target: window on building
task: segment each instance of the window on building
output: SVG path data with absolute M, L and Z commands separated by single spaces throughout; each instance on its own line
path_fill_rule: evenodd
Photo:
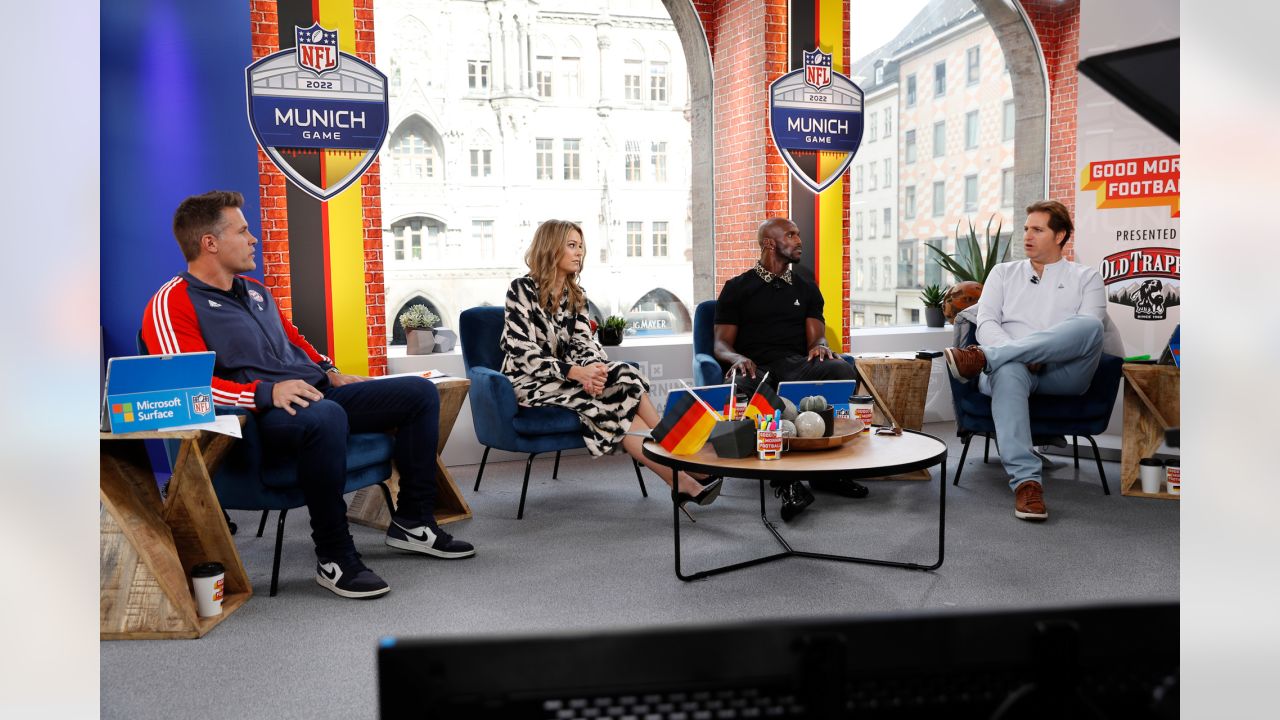
M 945 61 L 940 61 L 934 65 L 934 85 L 935 97 L 940 97 L 946 94 L 946 65 Z
M 563 151 L 562 155 L 563 177 L 564 180 L 580 180 L 580 151 L 581 139 L 565 139 L 561 142 Z
M 946 134 L 945 121 L 940 121 L 933 124 L 933 141 L 932 156 L 935 158 L 940 158 L 944 156 L 946 152 Z
M 871 112 L 867 119 L 867 127 L 869 135 L 868 142 L 874 142 L 877 138 L 878 129 L 877 122 L 877 112 Z
M 656 221 L 652 223 L 652 255 L 655 257 L 668 257 L 668 223 L 664 221 Z
M 878 186 L 878 179 L 877 164 L 873 160 L 869 165 L 869 177 L 868 190 L 876 190 Z
M 626 141 L 625 148 L 625 180 L 632 182 L 637 182 L 641 180 L 641 163 L 639 141 Z
M 892 276 L 892 258 L 887 255 L 883 256 L 882 265 L 883 269 L 881 289 L 886 290 L 892 289 L 893 285 Z
M 865 311 L 857 311 L 852 313 L 852 325 L 856 328 L 860 328 L 865 326 Z
M 858 290 L 863 290 L 865 286 L 865 280 L 864 261 L 861 259 L 857 259 L 855 265 L 855 288 Z
M 904 190 L 904 214 L 906 219 L 911 220 L 915 219 L 916 215 L 916 190 L 915 186 L 907 186 Z
M 873 258 L 868 261 L 868 289 L 873 290 L 877 289 L 879 285 L 878 276 L 878 268 Z
M 411 180 L 424 180 L 436 178 L 436 150 L 417 129 L 411 129 L 401 135 L 393 141 L 392 151 L 399 177 Z
M 892 325 L 892 316 L 888 314 L 874 313 L 875 326 L 880 327 L 886 327 Z
M 667 182 L 667 142 L 651 142 L 651 151 L 652 179 L 656 182 Z
M 665 62 L 650 62 L 649 87 L 649 98 L 650 102 L 665 103 L 668 99 L 668 64 Z
M 535 157 L 536 179 L 541 180 L 551 180 L 554 178 L 553 169 L 553 139 L 549 138 L 537 138 L 535 141 Z
M 874 209 L 868 212 L 869 232 L 867 237 L 874 238 L 877 236 L 877 213 Z
M 393 242 L 394 260 L 401 260 L 405 259 L 405 239 L 402 227 L 399 232 L 393 232 Z
M 489 86 L 490 62 L 481 60 L 471 60 L 467 62 L 468 72 L 468 89 L 472 91 L 481 91 L 488 90 Z
M 859 193 L 863 192 L 863 166 L 859 165 L 855 169 L 855 192 Z
M 964 204 L 965 212 L 976 212 L 978 208 L 978 179 L 976 175 L 969 175 L 965 177 Z
M 890 237 L 892 226 L 892 208 L 883 208 L 883 214 L 882 237 Z
M 491 162 L 492 150 L 488 149 L 473 149 L 470 150 L 470 174 L 472 178 L 486 177 L 490 177 L 492 172 Z
M 884 186 L 887 188 L 892 186 L 893 178 L 893 172 L 890 158 L 885 158 L 883 161 Z
M 549 56 L 537 56 L 534 63 L 535 73 L 535 84 L 537 95 L 543 98 L 550 98 L 552 94 L 553 58 Z
M 640 257 L 642 253 L 642 243 L 643 239 L 642 228 L 643 222 L 628 221 L 626 224 L 626 253 L 627 257 Z
M 427 250 L 438 252 L 439 248 L 440 237 L 445 231 L 445 226 L 438 221 L 420 216 L 399 220 L 391 226 L 394 239 L 394 246 L 398 248 L 403 252 L 407 249 L 408 260 L 422 260 Z M 398 256 L 397 259 L 406 259 Z
M 965 117 L 965 145 L 966 149 L 975 149 L 978 147 L 979 135 L 979 112 L 975 110 L 967 113 Z
M 935 181 L 932 186 L 932 217 L 942 217 L 945 213 L 945 181 Z
M 915 107 L 917 99 L 917 80 L 915 74 L 910 74 L 906 80 L 906 96 L 905 103 L 907 108 Z
M 1001 175 L 1001 208 L 1012 208 L 1014 205 L 1014 172 L 1012 168 L 1007 168 L 1002 170 Z
M 904 155 L 906 164 L 914 164 L 917 158 L 916 135 L 916 130 L 908 130 L 905 134 L 905 148 Z
M 885 108 L 883 112 L 884 120 L 884 136 L 888 138 L 892 137 L 892 130 L 893 126 L 892 119 L 892 108 Z
M 1009 100 L 1004 102 L 1003 107 L 1003 125 L 1002 140 L 1009 141 L 1014 139 L 1016 119 L 1014 101 Z
M 968 49 L 966 55 L 966 81 L 968 85 L 974 85 L 978 83 L 980 78 L 980 46 L 975 46 Z
M 876 66 L 875 71 L 875 82 L 877 85 L 883 83 L 884 79 L 884 66 L 881 64 Z
M 478 248 L 482 258 L 491 259 L 495 257 L 494 236 L 494 220 L 473 220 L 471 224 L 472 226 L 472 238 L 474 245 Z
M 639 60 L 626 60 L 624 63 L 624 100 L 637 102 L 641 100 L 641 74 L 643 62 Z
M 914 308 L 909 309 L 909 324 L 916 325 L 920 324 L 920 309 Z
M 561 77 L 561 90 L 564 96 L 570 98 L 578 98 L 581 93 L 581 59 L 577 57 L 562 57 L 560 61 Z
M 855 227 L 856 229 L 855 240 L 861 240 L 865 239 L 864 233 L 863 212 L 861 211 L 855 211 Z
M 943 284 L 942 275 L 942 268 L 934 253 L 928 251 L 924 265 L 924 286 L 937 285 L 941 286 Z M 945 248 L 944 238 L 940 237 L 935 237 L 929 243 L 937 247 Z
M 912 238 L 898 241 L 898 254 L 897 287 L 905 289 L 919 287 L 916 277 L 918 254 L 917 241 Z

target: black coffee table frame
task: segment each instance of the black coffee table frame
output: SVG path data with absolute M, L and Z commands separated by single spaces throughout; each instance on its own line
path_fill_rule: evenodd
M 675 574 L 681 580 L 687 582 L 791 557 L 801 557 L 929 571 L 938 569 L 944 562 L 946 482 L 947 478 L 947 451 L 945 443 L 935 437 L 922 432 L 904 429 L 903 432 L 931 438 L 942 444 L 942 450 L 936 455 L 911 463 L 835 471 L 807 471 L 792 469 L 751 469 L 727 468 L 713 463 L 706 463 L 650 452 L 651 442 L 646 442 L 642 451 L 647 457 L 674 470 L 759 480 L 761 521 L 781 546 L 784 551 L 685 575 L 683 571 L 680 538 L 681 516 L 675 482 L 672 487 L 674 554 Z M 940 466 L 937 559 L 931 565 L 857 556 L 813 552 L 795 549 L 788 543 L 768 516 L 766 506 L 765 481 L 796 482 L 827 478 L 867 479 L 884 477 L 928 468 Z

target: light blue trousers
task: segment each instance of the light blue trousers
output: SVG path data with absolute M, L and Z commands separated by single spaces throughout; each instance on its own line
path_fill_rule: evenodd
M 1075 315 L 1054 326 L 999 346 L 982 346 L 987 365 L 979 379 L 979 390 L 992 397 L 992 412 L 1002 464 L 1010 476 L 1009 487 L 1014 490 L 1023 482 L 1040 479 L 1042 464 L 1033 451 L 1029 412 L 1030 394 L 1059 395 L 1080 395 L 1088 389 L 1100 360 L 1103 337 L 1103 323 L 1090 315 Z M 1026 364 L 1042 364 L 1040 372 L 1032 373 Z

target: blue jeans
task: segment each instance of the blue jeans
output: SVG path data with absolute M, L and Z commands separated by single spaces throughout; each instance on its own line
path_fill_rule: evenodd
M 1104 325 L 1091 315 L 1074 315 L 1056 325 L 1000 346 L 982 346 L 987 365 L 979 379 L 979 390 L 992 398 L 992 412 L 1002 464 L 1011 477 L 1009 484 L 1012 490 L 1025 481 L 1039 481 L 1042 468 L 1041 461 L 1033 452 L 1029 413 L 1029 397 L 1034 393 L 1049 395 L 1080 395 L 1088 389 L 1100 360 Z M 1030 372 L 1026 364 L 1043 364 L 1039 373 Z
M 439 394 L 433 383 L 413 376 L 355 383 L 323 390 L 325 398 L 304 408 L 295 406 L 296 416 L 274 407 L 259 414 L 257 420 L 265 453 L 284 453 L 297 458 L 297 472 L 310 516 L 312 535 L 318 557 L 340 559 L 355 549 L 346 518 L 347 507 L 342 495 L 345 484 L 348 434 L 395 430 L 394 459 L 400 475 L 396 514 L 404 518 L 432 519 L 436 494 L 436 451 L 438 440 Z

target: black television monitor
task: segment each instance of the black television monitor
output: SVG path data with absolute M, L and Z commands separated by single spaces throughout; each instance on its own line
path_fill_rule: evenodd
M 1180 38 L 1169 40 L 1093 56 L 1079 62 L 1078 70 L 1174 140 L 1179 142 L 1180 114 Z

